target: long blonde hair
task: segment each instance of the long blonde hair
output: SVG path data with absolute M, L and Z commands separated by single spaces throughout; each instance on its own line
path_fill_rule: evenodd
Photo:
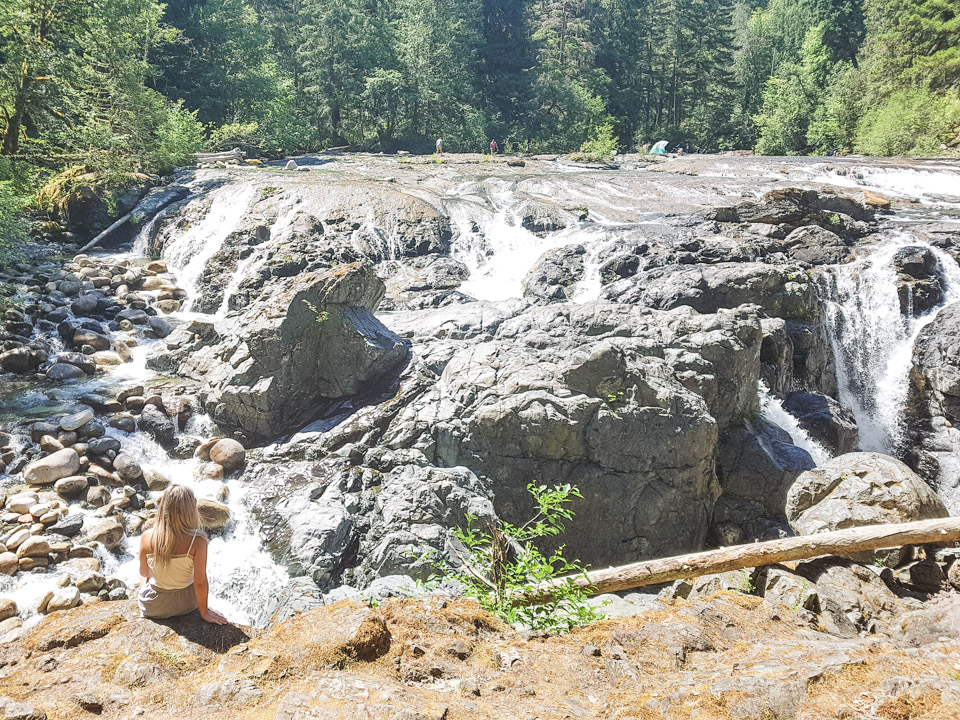
M 174 555 L 174 547 L 178 538 L 196 533 L 201 530 L 202 524 L 195 495 L 189 487 L 182 485 L 171 485 L 158 500 L 156 520 L 153 531 L 153 550 L 154 562 L 159 565 L 166 565 Z

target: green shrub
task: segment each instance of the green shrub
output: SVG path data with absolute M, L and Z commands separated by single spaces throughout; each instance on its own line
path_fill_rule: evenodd
M 906 90 L 892 94 L 883 102 L 869 109 L 864 115 L 858 127 L 856 148 L 858 152 L 873 155 L 912 155 L 940 153 L 940 144 L 949 142 L 955 137 L 960 125 L 960 100 L 950 96 L 936 96 L 926 90 Z
M 192 155 L 203 148 L 203 138 L 202 125 L 197 121 L 196 112 L 187 111 L 180 102 L 168 107 L 165 116 L 156 128 L 156 148 L 149 156 L 148 161 L 151 169 L 161 172 L 168 172 L 179 166 L 187 165 L 192 159 Z
M 490 528 L 477 528 L 475 516 L 467 516 L 467 527 L 454 530 L 453 534 L 466 550 L 457 567 L 440 562 L 432 582 L 455 577 L 463 586 L 465 595 L 475 598 L 484 609 L 512 625 L 547 631 L 565 631 L 603 618 L 588 602 L 586 589 L 575 584 L 570 576 L 584 575 L 584 568 L 576 561 L 570 561 L 564 558 L 562 545 L 549 555 L 543 555 L 535 541 L 559 536 L 564 530 L 563 522 L 575 516 L 568 505 L 575 498 L 583 498 L 577 489 L 569 484 L 550 488 L 530 484 L 527 489 L 536 503 L 537 513 L 527 522 L 519 527 L 499 520 Z M 520 596 L 532 594 L 540 584 L 558 580 L 567 579 L 556 584 L 553 599 L 538 605 L 518 605 L 514 602 Z
M 608 161 L 618 148 L 618 141 L 614 134 L 612 122 L 608 121 L 595 127 L 590 139 L 582 144 L 580 151 L 594 158 L 598 161 Z

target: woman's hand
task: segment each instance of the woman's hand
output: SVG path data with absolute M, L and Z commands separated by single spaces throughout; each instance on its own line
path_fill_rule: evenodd
M 229 624 L 227 618 L 213 610 L 208 609 L 201 612 L 202 619 L 213 624 L 220 625 Z

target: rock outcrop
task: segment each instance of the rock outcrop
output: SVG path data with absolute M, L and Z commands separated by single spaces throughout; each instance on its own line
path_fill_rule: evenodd
M 248 715 L 281 719 L 362 717 L 385 720 L 480 716 L 501 720 L 523 717 L 634 717 L 641 706 L 653 718 L 689 718 L 708 708 L 715 718 L 906 717 L 905 708 L 923 708 L 923 717 L 951 718 L 960 714 L 960 683 L 948 672 L 957 638 L 955 596 L 915 609 L 877 587 L 854 567 L 818 563 L 795 574 L 771 569 L 763 580 L 764 599 L 730 590 L 698 593 L 695 599 L 635 604 L 637 616 L 611 620 L 567 634 L 542 636 L 509 628 L 468 601 L 436 597 L 382 602 L 376 610 L 350 600 L 304 612 L 266 631 L 203 623 L 196 614 L 159 623 L 139 617 L 134 603 L 101 603 L 58 612 L 0 649 L 5 671 L 0 679 L 0 707 L 10 717 L 35 719 L 65 712 L 120 716 L 138 707 L 144 716 L 164 720 L 187 717 L 201 720 Z M 888 622 L 898 607 L 903 622 Z M 857 636 L 860 631 L 878 633 L 866 639 Z M 97 675 L 81 669 L 108 668 Z M 790 581 L 800 592 L 788 593 Z
M 409 347 L 372 315 L 384 293 L 383 284 L 367 265 L 355 265 L 302 275 L 283 284 L 276 292 L 217 325 L 198 323 L 179 329 L 166 340 L 167 352 L 150 359 L 150 365 L 203 380 L 200 400 L 218 424 L 254 442 L 262 442 L 303 427 L 333 403 L 382 393 L 409 358 Z
M 934 486 L 945 491 L 951 491 L 960 486 L 960 432 L 956 429 L 960 421 L 960 305 L 954 304 L 943 309 L 930 324 L 923 329 L 915 342 L 909 384 L 907 423 L 910 442 L 907 448 L 907 462 Z
M 907 522 L 944 517 L 948 514 L 940 498 L 920 477 L 901 461 L 878 453 L 850 453 L 833 459 L 822 466 L 804 473 L 789 490 L 786 502 L 786 513 L 792 527 L 797 534 L 805 535 L 864 525 Z

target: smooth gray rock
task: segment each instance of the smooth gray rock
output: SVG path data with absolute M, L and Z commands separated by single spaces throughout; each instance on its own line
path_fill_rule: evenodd
M 59 382 L 79 379 L 85 376 L 84 370 L 74 365 L 63 363 L 56 363 L 49 368 L 46 372 L 46 378 Z
M 178 373 L 205 380 L 200 400 L 219 424 L 255 440 L 269 439 L 301 427 L 318 415 L 325 402 L 378 392 L 407 362 L 410 346 L 385 327 L 373 314 L 384 293 L 384 285 L 367 265 L 358 265 L 303 274 L 277 287 L 266 301 L 249 306 L 242 314 L 229 316 L 217 329 L 192 342 L 185 342 L 177 331 L 168 338 L 172 356 L 152 361 L 154 367 L 175 367 Z
M 137 426 L 140 431 L 148 434 L 154 438 L 156 442 L 166 449 L 171 449 L 176 443 L 176 431 L 173 421 L 152 404 L 146 404 L 137 419 Z
M 787 494 L 786 514 L 792 528 L 800 536 L 866 525 L 907 522 L 947 517 L 947 511 L 938 495 L 910 468 L 897 459 L 877 453 L 850 453 L 833 459 L 822 466 L 802 474 Z
M 23 471 L 24 480 L 30 485 L 36 486 L 41 485 L 50 485 L 63 478 L 76 474 L 80 466 L 80 459 L 76 451 L 70 447 L 55 452 L 48 456 L 35 461 L 26 466 Z
M 523 284 L 523 296 L 537 303 L 571 300 L 578 282 L 583 278 L 586 249 L 583 245 L 572 245 L 547 251 L 528 272 Z

